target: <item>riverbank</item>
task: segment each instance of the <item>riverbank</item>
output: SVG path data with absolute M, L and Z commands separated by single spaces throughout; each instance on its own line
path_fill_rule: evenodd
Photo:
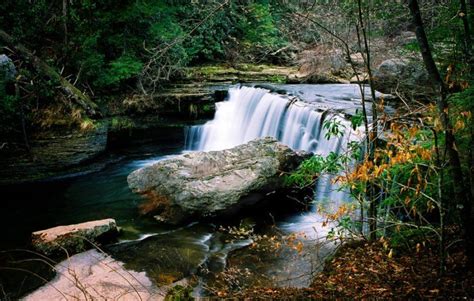
M 458 239 L 459 233 L 451 229 L 450 237 L 451 247 L 448 254 L 446 270 L 443 275 L 439 274 L 440 259 L 438 255 L 438 242 L 430 239 L 414 243 L 413 250 L 404 248 L 396 248 L 387 241 L 382 240 L 372 243 L 365 241 L 356 241 L 348 242 L 344 245 L 331 257 L 327 259 L 323 271 L 315 276 L 310 287 L 306 288 L 289 288 L 255 287 L 232 295 L 221 291 L 221 296 L 240 299 L 273 299 L 277 300 L 310 299 L 443 299 L 472 299 L 474 295 L 474 270 L 468 268 L 465 251 Z
M 225 64 L 217 63 L 183 68 L 182 75 L 171 82 L 163 82 L 157 90 L 152 93 L 145 94 L 137 90 L 111 90 L 109 94 L 92 96 L 92 100 L 97 107 L 97 113 L 92 116 L 76 105 L 66 106 L 57 101 L 61 97 L 53 95 L 54 101 L 46 107 L 37 109 L 28 116 L 22 133 L 17 130 L 0 144 L 0 185 L 46 180 L 82 174 L 101 156 L 119 145 L 126 146 L 127 138 L 138 132 L 176 130 L 213 118 L 216 108 L 215 103 L 225 99 L 229 86 L 238 83 L 307 84 L 336 83 L 355 83 L 359 81 L 366 82 L 367 78 L 363 71 L 363 64 L 360 53 L 354 53 L 349 57 L 328 45 L 320 45 L 301 52 L 294 64 L 280 65 L 242 63 Z M 386 49 L 399 49 L 403 43 L 397 40 L 385 39 L 377 39 L 376 65 L 388 58 L 396 58 L 402 55 L 397 52 Z M 389 75 L 406 69 L 403 62 L 389 64 Z M 358 78 L 350 66 L 350 61 L 357 64 Z M 303 98 L 312 95 L 306 91 L 297 97 Z M 391 93 L 390 89 L 381 84 L 386 93 Z M 410 78 L 410 74 L 403 73 L 403 78 Z

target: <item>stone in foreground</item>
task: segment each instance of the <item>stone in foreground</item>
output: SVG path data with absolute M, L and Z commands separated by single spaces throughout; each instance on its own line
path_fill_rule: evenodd
M 88 242 L 99 243 L 105 239 L 109 239 L 116 235 L 118 232 L 115 219 L 107 219 L 92 221 L 71 225 L 59 226 L 39 231 L 33 232 L 32 237 L 32 243 L 34 248 L 43 253 L 48 255 L 66 251 L 70 253 L 75 253 L 83 251 L 92 247 L 92 245 Z
M 142 209 L 148 213 L 155 213 L 157 218 L 162 221 L 175 224 L 183 222 L 192 218 L 202 218 L 233 214 L 243 208 L 256 204 L 270 192 L 283 188 L 283 178 L 280 173 L 294 170 L 309 154 L 296 152 L 272 138 L 262 138 L 230 149 L 219 151 L 189 153 L 158 162 L 154 164 L 135 171 L 128 176 L 129 187 L 135 192 L 141 194 L 147 199 L 147 203 Z
M 111 257 L 96 250 L 88 250 L 90 251 L 75 255 L 58 264 L 54 268 L 57 274 L 55 278 L 42 287 L 23 298 L 23 300 L 31 301 L 42 300 L 136 300 L 164 300 L 166 295 L 171 288 L 176 285 L 188 285 L 185 279 L 170 285 L 158 288 L 144 272 L 138 272 L 126 269 L 124 263 L 115 260 Z

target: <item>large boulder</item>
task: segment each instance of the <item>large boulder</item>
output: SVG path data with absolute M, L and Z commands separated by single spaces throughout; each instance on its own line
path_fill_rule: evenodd
M 389 59 L 382 62 L 377 68 L 374 73 L 374 85 L 375 89 L 383 93 L 390 94 L 401 94 L 407 96 L 411 96 L 415 97 L 419 96 L 432 94 L 434 92 L 432 86 L 430 78 L 424 66 L 422 61 L 418 60 L 400 59 Z
M 245 207 L 255 204 L 263 199 L 266 194 L 283 187 L 283 179 L 280 173 L 294 170 L 308 155 L 307 153 L 298 153 L 272 138 L 262 138 L 230 149 L 219 151 L 189 153 L 159 162 L 135 171 L 128 176 L 129 187 L 135 192 L 145 196 L 147 201 L 144 207 L 146 213 L 156 213 L 159 220 L 170 223 L 179 223 L 194 217 L 198 218 L 232 214 Z
M 313 49 L 302 51 L 299 55 L 298 65 L 300 66 L 297 72 L 290 75 L 287 80 L 287 83 L 348 83 L 348 78 L 350 78 L 352 71 L 343 52 L 338 49 L 330 49 L 324 45 L 319 45 Z
M 351 62 L 356 66 L 360 67 L 365 65 L 364 57 L 362 53 L 358 52 L 356 53 L 350 54 L 350 58 L 349 62 Z
M 97 243 L 114 237 L 118 232 L 115 219 L 107 219 L 92 221 L 71 225 L 59 226 L 39 231 L 33 232 L 32 237 L 32 244 L 35 249 L 47 255 L 55 254 L 66 251 L 70 254 L 80 252 L 92 247 L 94 246 L 90 243 Z
M 0 80 L 2 79 L 6 81 L 10 81 L 14 79 L 17 73 L 16 67 L 15 66 L 12 60 L 7 56 L 3 54 L 1 55 L 0 56 Z

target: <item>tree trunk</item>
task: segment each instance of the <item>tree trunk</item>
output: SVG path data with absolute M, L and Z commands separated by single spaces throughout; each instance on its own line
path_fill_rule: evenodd
M 63 18 L 64 39 L 64 41 L 66 50 L 68 46 L 68 33 L 67 16 L 67 1 L 69 0 L 63 0 L 62 12 Z
M 53 80 L 59 83 L 61 89 L 67 96 L 84 109 L 87 114 L 91 116 L 95 116 L 99 114 L 97 105 L 86 95 L 64 78 L 54 69 L 32 53 L 31 51 L 21 44 L 17 44 L 12 37 L 2 30 L 0 28 L 0 41 L 2 41 L 8 46 L 17 52 L 17 53 L 26 58 L 32 63 L 33 67 L 42 72 Z
M 18 82 L 15 82 L 15 95 L 16 99 L 20 101 L 20 115 L 22 132 L 24 143 L 26 148 L 29 153 L 31 150 L 29 142 L 28 137 L 26 130 L 26 126 L 24 110 L 24 105 L 23 101 L 20 97 L 20 94 Z
M 464 36 L 466 61 L 468 62 L 472 61 L 472 49 L 471 30 L 469 24 L 468 14 L 467 9 L 466 1 L 464 0 L 460 0 L 460 11 L 459 16 L 461 19 L 463 23 L 465 35 Z
M 367 31 L 365 25 L 362 9 L 362 4 L 361 0 L 358 0 L 358 19 L 363 39 L 365 56 L 364 60 L 369 78 L 369 82 L 372 100 L 372 127 L 369 136 L 368 159 L 376 164 L 375 159 L 375 152 L 377 147 L 378 127 L 378 119 L 376 97 L 373 80 L 373 76 L 371 68 L 371 56 L 368 41 Z M 376 190 L 376 183 L 369 183 L 368 187 L 369 209 L 368 213 L 369 223 L 369 238 L 372 240 L 376 240 L 377 236 L 377 218 L 378 204 L 379 202 Z M 370 20 L 368 15 L 366 19 Z
M 415 31 L 425 66 L 434 83 L 439 89 L 440 95 L 437 100 L 437 106 L 445 137 L 445 141 L 449 162 L 451 175 L 454 185 L 454 194 L 456 204 L 463 206 L 462 215 L 467 251 L 471 261 L 474 262 L 474 232 L 472 228 L 470 193 L 465 184 L 460 161 L 459 154 L 456 148 L 456 143 L 454 133 L 449 121 L 447 97 L 447 90 L 432 56 L 431 50 L 426 36 L 417 0 L 409 0 L 408 5 L 412 15 Z

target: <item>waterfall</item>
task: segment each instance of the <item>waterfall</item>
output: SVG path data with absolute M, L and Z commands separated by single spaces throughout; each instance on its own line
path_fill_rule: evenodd
M 349 121 L 339 114 L 318 110 L 310 104 L 299 101 L 293 102 L 289 96 L 272 93 L 266 89 L 242 86 L 244 87 L 230 87 L 228 100 L 216 104 L 216 111 L 215 118 L 203 125 L 193 126 L 187 129 L 186 138 L 186 149 L 206 151 L 227 149 L 247 142 L 258 137 L 272 136 L 295 150 L 303 150 L 324 156 L 334 152 L 339 154 L 345 152 L 349 141 L 354 140 L 359 140 Z M 330 200 L 336 204 L 348 198 L 347 192 L 340 189 L 339 185 L 331 183 L 332 177 L 328 176 L 321 176 L 316 184 L 315 197 L 316 201 Z M 327 140 L 328 129 L 323 127 L 323 123 L 330 118 L 335 118 L 342 126 L 342 135 L 332 136 Z M 302 228 L 300 220 L 297 224 L 298 231 Z M 291 221 L 287 226 L 292 226 Z M 310 227 L 314 227 L 313 222 Z

